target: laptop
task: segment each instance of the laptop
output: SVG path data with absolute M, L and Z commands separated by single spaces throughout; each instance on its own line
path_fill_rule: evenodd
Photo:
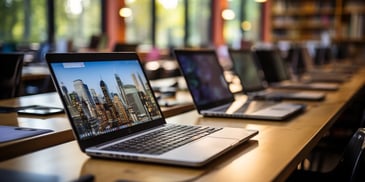
M 181 49 L 179 50 L 175 50 L 175 55 L 180 66 L 181 71 L 186 81 L 189 90 L 192 96 L 197 111 L 204 116 L 221 117 L 226 117 L 254 119 L 276 120 L 278 121 L 285 120 L 299 113 L 305 109 L 305 105 L 301 104 L 289 103 L 270 101 L 258 101 L 248 97 L 248 100 L 238 99 L 236 100 L 234 96 L 231 92 L 228 84 L 224 77 L 223 70 L 219 63 L 215 50 L 201 49 Z
M 313 82 L 328 82 L 341 83 L 346 81 L 350 79 L 352 74 L 357 71 L 356 70 L 356 66 L 347 65 L 336 63 L 331 63 L 335 65 L 329 68 L 330 69 L 324 68 L 317 68 L 319 67 L 314 64 L 314 61 L 309 53 L 308 49 L 305 47 L 301 47 L 294 49 L 290 49 L 290 53 L 294 55 L 291 57 L 296 57 L 297 61 L 300 62 L 304 62 L 301 64 L 303 64 L 309 76 L 309 80 Z M 316 54 L 320 54 L 322 53 L 318 53 Z
M 302 100 L 317 101 L 325 99 L 325 94 L 321 92 L 305 91 L 282 91 L 272 90 L 267 87 L 267 83 L 264 79 L 263 73 L 260 66 L 255 54 L 252 51 L 243 49 L 229 49 L 229 53 L 233 66 L 234 71 L 241 81 L 243 89 L 246 94 L 256 98 L 269 99 L 279 99 Z
M 202 166 L 236 146 L 248 140 L 256 135 L 259 131 L 239 128 L 182 125 L 167 123 L 162 113 L 136 53 L 50 53 L 45 56 L 55 85 L 60 96 L 74 133 L 81 150 L 90 156 L 95 157 L 148 162 L 188 166 Z
M 295 89 L 315 90 L 334 91 L 339 89 L 339 85 L 337 83 L 315 82 L 298 82 L 292 81 L 291 74 L 288 66 L 281 56 L 277 50 L 273 49 L 256 49 L 255 52 L 263 71 L 265 76 L 265 80 L 269 83 L 270 86 L 274 88 Z

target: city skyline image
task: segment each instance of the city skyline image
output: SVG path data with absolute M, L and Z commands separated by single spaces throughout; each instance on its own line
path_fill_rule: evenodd
M 137 60 L 128 61 L 124 60 L 122 61 L 100 61 L 80 62 L 52 63 L 52 67 L 62 94 L 63 99 L 71 116 L 73 124 L 76 126 L 77 133 L 81 139 L 86 139 L 90 137 L 114 131 L 156 119 L 162 117 L 147 81 L 143 73 L 143 71 Z

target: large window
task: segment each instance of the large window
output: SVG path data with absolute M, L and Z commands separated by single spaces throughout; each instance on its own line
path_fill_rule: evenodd
M 10 43 L 16 43 L 18 48 L 21 45 L 29 45 L 32 43 L 40 43 L 52 41 L 54 36 L 56 42 L 70 40 L 72 40 L 74 47 L 86 47 L 89 42 L 91 35 L 101 34 L 101 0 L 55 0 L 50 5 L 48 0 L 0 0 L 0 44 L 7 45 Z M 55 32 L 50 31 L 50 27 L 55 27 Z M 52 13 L 50 9 L 55 9 L 54 18 Z
M 101 0 L 55 0 L 55 18 L 56 41 L 68 40 L 72 40 L 75 47 L 86 47 L 89 43 L 91 35 L 101 35 Z
M 126 40 L 128 43 L 132 43 L 151 44 L 151 33 L 152 29 L 151 28 L 152 13 L 151 12 L 151 0 L 126 0 L 125 2 L 127 7 L 132 11 L 126 10 L 129 16 L 125 17 L 126 31 Z
M 211 0 L 189 0 L 188 5 L 188 29 L 187 46 L 196 47 L 201 47 L 210 46 L 211 42 L 210 33 L 211 27 L 210 29 L 211 23 Z
M 156 25 L 156 42 L 157 46 L 162 48 L 173 47 L 182 47 L 184 42 L 184 14 L 184 0 L 157 0 L 156 10 L 157 14 Z
M 260 20 L 261 18 L 261 4 L 253 0 L 248 1 L 238 0 L 229 0 L 229 11 L 234 15 L 230 17 L 225 21 L 224 30 L 224 35 L 226 42 L 229 46 L 235 47 L 240 46 L 241 40 L 248 41 L 260 41 L 260 36 L 261 26 L 262 24 Z
M 211 6 L 211 0 L 157 0 L 153 1 L 149 0 L 125 0 L 126 7 L 128 8 L 125 13 L 128 15 L 124 20 L 126 25 L 126 41 L 130 43 L 152 44 L 153 42 L 158 48 L 179 47 L 187 46 L 192 47 L 199 47 L 209 45 L 211 42 L 210 38 Z M 152 22 L 155 22 L 155 26 L 152 28 Z M 188 10 L 186 12 L 186 5 L 188 6 Z M 152 2 L 156 3 L 152 6 Z
M 6 43 L 13 42 L 21 43 L 40 42 L 44 42 L 47 38 L 47 28 L 46 24 L 47 20 L 46 9 L 46 0 L 39 0 L 35 1 L 29 0 L 0 0 L 0 42 Z
M 5 42 L 28 43 L 36 42 L 41 43 L 46 41 L 55 43 L 56 47 L 61 43 L 71 40 L 75 49 L 87 47 L 91 41 L 90 38 L 94 35 L 100 35 L 106 32 L 102 26 L 108 24 L 103 24 L 103 6 L 108 1 L 96 0 L 0 0 L 0 44 Z M 124 0 L 125 8 L 126 12 L 121 12 L 128 16 L 123 18 L 125 26 L 125 30 L 117 30 L 125 34 L 125 39 L 127 43 L 135 43 L 147 45 L 153 45 L 159 48 L 182 47 L 200 47 L 211 46 L 213 41 L 212 38 L 212 3 L 215 1 L 207 0 Z M 261 23 L 261 4 L 254 1 L 231 0 L 227 0 L 231 11 L 235 16 L 231 19 L 225 21 L 224 28 L 224 36 L 226 43 L 230 46 L 240 42 L 240 40 L 256 41 L 260 39 Z

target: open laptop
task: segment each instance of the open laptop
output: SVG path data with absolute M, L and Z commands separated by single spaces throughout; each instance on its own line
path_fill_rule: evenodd
M 201 49 L 183 49 L 179 50 L 175 50 L 175 55 L 179 64 L 194 102 L 195 106 L 199 113 L 205 116 L 224 117 L 246 118 L 253 119 L 278 120 L 284 120 L 304 110 L 306 106 L 301 104 L 279 102 L 267 101 L 259 101 L 253 100 L 249 97 L 247 100 L 235 100 L 234 96 L 229 89 L 229 86 L 224 77 L 223 70 L 219 63 L 215 50 Z
M 97 157 L 161 163 L 189 166 L 199 166 L 203 165 L 232 148 L 248 140 L 259 132 L 258 131 L 239 128 L 218 128 L 205 126 L 168 124 L 162 114 L 136 53 L 68 53 L 61 54 L 53 53 L 46 56 L 47 61 L 55 84 L 62 101 L 81 150 L 91 156 Z
M 305 68 L 306 71 L 309 78 L 312 82 L 330 82 L 341 83 L 346 81 L 350 79 L 352 74 L 357 71 L 357 67 L 353 65 L 348 65 L 336 63 L 332 63 L 333 66 L 329 66 L 329 68 L 321 67 L 323 68 L 318 68 L 318 67 L 323 65 L 315 66 L 314 61 L 309 53 L 308 49 L 305 47 L 298 47 L 296 48 L 292 48 L 289 53 L 290 53 L 289 56 L 294 57 L 292 58 L 297 59 L 293 61 L 301 62 Z M 320 52 L 318 53 L 317 51 L 317 54 L 321 54 Z
M 265 80 L 269 83 L 271 87 L 277 88 L 294 89 L 317 90 L 333 91 L 338 90 L 339 86 L 337 83 L 313 82 L 298 82 L 292 81 L 291 77 L 291 73 L 288 66 L 285 61 L 281 58 L 280 54 L 277 50 L 273 49 L 256 49 L 255 52 L 263 71 L 265 76 Z
M 243 89 L 246 94 L 252 96 L 256 98 L 269 99 L 283 99 L 302 100 L 317 101 L 325 99 L 325 94 L 321 92 L 307 91 L 282 91 L 272 90 L 267 87 L 267 83 L 264 79 L 263 73 L 260 66 L 255 54 L 252 51 L 243 49 L 229 49 L 229 54 L 232 61 L 234 71 L 240 79 L 243 86 Z

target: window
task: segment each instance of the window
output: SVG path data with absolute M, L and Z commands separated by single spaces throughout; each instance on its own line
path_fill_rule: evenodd
M 153 1 L 149 0 L 126 0 L 126 12 L 127 17 L 125 17 L 126 29 L 126 41 L 132 43 L 151 44 L 154 36 L 156 41 L 156 46 L 160 48 L 177 47 L 187 46 L 196 47 L 210 44 L 210 37 L 209 32 L 211 13 L 211 0 L 157 0 Z M 156 31 L 152 30 L 152 22 L 155 22 Z M 153 17 L 152 12 L 156 12 L 155 16 L 157 20 L 153 21 Z M 152 10 L 152 3 L 155 2 L 155 11 Z M 189 7 L 186 15 L 185 9 L 186 4 Z M 152 32 L 156 33 L 152 36 Z
M 86 47 L 89 43 L 91 35 L 101 35 L 101 0 L 55 0 L 55 19 L 56 41 L 67 40 L 73 40 L 73 45 L 77 47 Z
M 56 43 L 72 40 L 73 46 L 77 48 L 87 47 L 93 35 L 100 35 L 103 33 L 102 26 L 102 0 L 39 0 L 35 1 L 29 0 L 0 0 L 0 14 L 2 18 L 0 20 L 0 42 L 38 42 L 53 41 L 53 36 Z M 125 39 L 127 43 L 135 43 L 147 45 L 155 44 L 154 46 L 160 48 L 181 47 L 185 46 L 192 47 L 202 47 L 211 46 L 212 42 L 211 30 L 212 6 L 213 1 L 209 0 L 124 0 L 127 15 L 124 19 L 125 27 Z M 238 42 L 242 39 L 253 41 L 259 40 L 260 36 L 260 4 L 253 1 L 229 0 L 229 7 L 235 15 L 235 18 L 225 21 L 224 30 L 224 35 L 226 42 L 230 46 Z M 48 7 L 54 7 L 54 16 L 48 12 Z M 51 30 L 47 30 L 49 26 Z
M 156 19 L 156 41 L 157 47 L 163 48 L 172 47 L 179 47 L 183 46 L 184 42 L 184 19 L 184 0 L 156 0 L 156 10 L 157 14 Z
M 241 28 L 243 31 L 243 36 L 244 40 L 256 41 L 260 40 L 260 35 L 262 23 L 261 20 L 261 7 L 262 3 L 260 3 L 253 1 L 243 1 L 243 6 L 244 10 L 243 17 L 241 24 Z
M 47 29 L 46 0 L 39 0 L 35 1 L 29 0 L 0 0 L 0 38 L 0 42 L 15 42 L 19 43 L 42 42 L 47 39 Z
M 151 8 L 151 0 L 126 0 L 125 2 L 127 7 L 129 8 L 130 14 L 129 14 L 125 17 L 126 31 L 126 42 L 131 43 L 151 44 L 151 33 L 151 19 L 152 21 L 151 15 L 152 17 Z
M 231 0 L 229 3 L 229 9 L 232 10 L 234 15 L 233 19 L 226 20 L 224 27 L 224 35 L 226 42 L 229 46 L 236 47 L 240 45 L 240 40 L 251 41 L 256 41 L 260 40 L 261 22 L 260 17 L 261 19 L 261 3 L 253 1 Z
M 211 0 L 189 0 L 188 3 L 188 19 L 187 46 L 194 47 L 202 47 L 209 46 L 211 43 L 210 33 L 211 19 L 210 20 L 211 14 Z

